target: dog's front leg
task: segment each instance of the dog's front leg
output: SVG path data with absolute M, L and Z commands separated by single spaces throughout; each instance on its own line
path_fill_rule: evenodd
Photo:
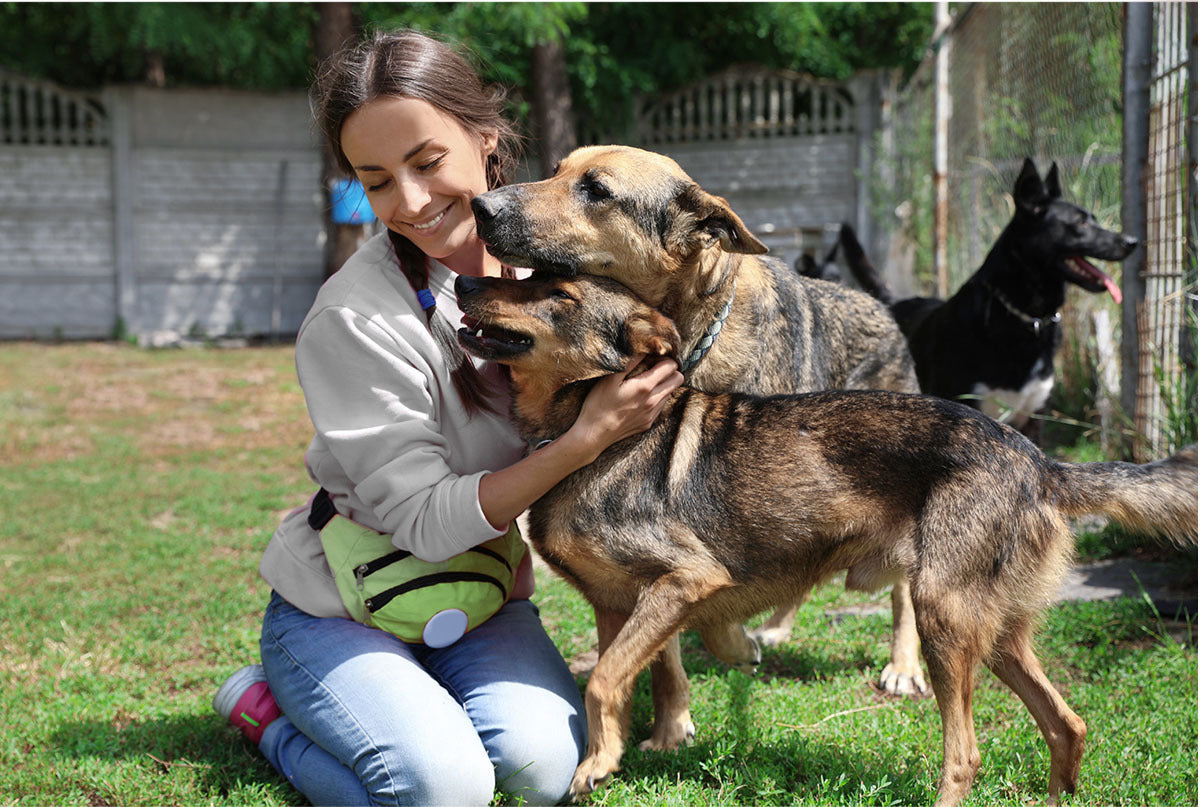
M 638 746 L 642 750 L 675 750 L 681 745 L 692 741 L 695 735 L 695 726 L 691 719 L 689 706 L 690 702 L 688 682 L 682 664 L 679 636 L 677 632 L 667 643 L 651 665 L 651 684 L 654 714 L 654 720 L 651 735 Z
M 763 624 L 749 632 L 749 636 L 761 646 L 774 647 L 788 640 L 791 634 L 798 611 L 806 597 L 802 597 L 793 604 L 778 607 Z
M 902 577 L 894 583 L 891 596 L 893 619 L 893 631 L 890 661 L 880 675 L 880 685 L 887 694 L 895 696 L 928 694 L 928 688 L 922 672 L 919 655 L 919 640 L 910 590 L 907 578 Z
M 589 738 L 587 754 L 576 770 L 570 790 L 573 798 L 589 793 L 604 782 L 618 767 L 624 746 L 628 703 L 636 676 L 681 629 L 687 612 L 696 600 L 697 586 L 669 575 L 652 583 L 642 594 L 633 612 L 601 655 L 587 685 L 585 696 Z

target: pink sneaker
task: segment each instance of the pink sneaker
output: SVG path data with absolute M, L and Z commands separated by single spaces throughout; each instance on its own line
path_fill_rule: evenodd
M 213 709 L 236 727 L 256 745 L 260 742 L 265 728 L 281 714 L 267 683 L 262 665 L 251 665 L 234 672 L 220 687 L 213 700 Z

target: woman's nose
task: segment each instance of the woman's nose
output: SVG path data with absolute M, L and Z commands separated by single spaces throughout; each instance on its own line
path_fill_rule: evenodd
M 427 210 L 430 198 L 426 184 L 418 179 L 408 178 L 397 180 L 398 196 L 395 214 L 406 218 L 413 219 Z

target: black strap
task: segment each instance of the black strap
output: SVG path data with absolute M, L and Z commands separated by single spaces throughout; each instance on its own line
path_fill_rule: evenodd
M 313 499 L 308 521 L 309 526 L 316 531 L 322 530 L 337 513 L 327 491 L 322 487 Z

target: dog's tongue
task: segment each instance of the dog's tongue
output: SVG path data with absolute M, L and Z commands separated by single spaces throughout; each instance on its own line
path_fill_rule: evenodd
M 1081 274 L 1091 277 L 1102 282 L 1116 303 L 1120 305 L 1122 301 L 1122 294 L 1120 289 L 1112 278 L 1082 257 L 1075 256 L 1068 259 Z

